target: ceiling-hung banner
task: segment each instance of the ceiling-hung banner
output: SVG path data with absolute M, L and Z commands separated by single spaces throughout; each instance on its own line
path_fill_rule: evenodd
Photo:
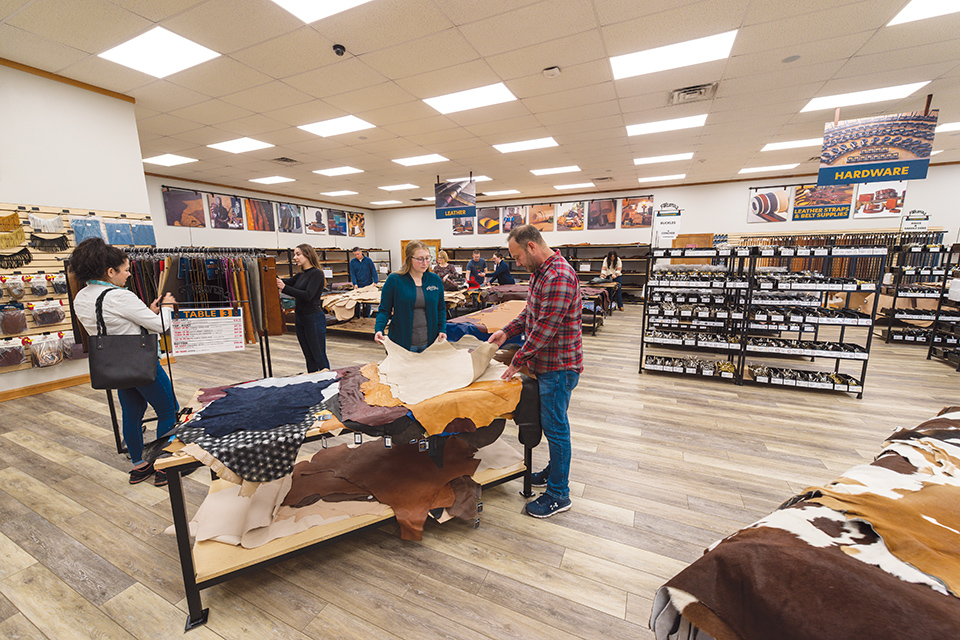
M 802 185 L 797 187 L 794 201 L 792 221 L 798 221 L 836 219 L 844 219 L 849 218 L 853 197 L 854 185 Z
M 828 185 L 899 180 L 922 179 L 926 177 L 939 110 L 933 110 L 926 114 L 920 111 L 826 123 L 818 179 L 818 185 Z
M 476 183 L 472 181 L 464 181 L 462 182 L 440 182 L 435 184 L 435 195 L 436 219 L 440 220 L 459 217 L 476 217 Z
M 747 223 L 784 222 L 790 220 L 794 204 L 795 187 L 770 186 L 766 187 L 753 187 L 749 189 L 749 201 Z

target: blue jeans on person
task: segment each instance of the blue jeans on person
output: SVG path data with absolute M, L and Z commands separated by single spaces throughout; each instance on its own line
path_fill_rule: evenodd
M 619 309 L 623 309 L 622 284 L 622 276 L 618 276 L 614 281 L 618 284 L 615 295 L 615 303 Z
M 321 312 L 302 317 L 295 315 L 295 324 L 297 337 L 306 361 L 307 371 L 311 373 L 330 368 L 330 364 L 327 357 L 325 349 L 326 315 Z
M 118 389 L 117 393 L 122 411 L 122 427 L 123 435 L 129 454 L 134 465 L 142 463 L 143 447 L 143 419 L 148 403 L 157 414 L 157 437 L 164 435 L 174 427 L 178 408 L 178 404 L 173 392 L 170 379 L 158 360 L 156 380 L 148 385 L 126 389 Z
M 571 450 L 570 427 L 567 413 L 573 389 L 578 385 L 579 373 L 569 370 L 560 370 L 547 372 L 537 373 L 537 377 L 540 397 L 540 417 L 543 433 L 547 440 L 549 453 L 547 494 L 559 499 L 569 499 L 569 474 L 571 459 Z

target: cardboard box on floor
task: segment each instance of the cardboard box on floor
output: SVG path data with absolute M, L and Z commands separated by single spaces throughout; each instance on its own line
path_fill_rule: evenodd
M 868 315 L 872 312 L 875 292 L 852 292 L 849 296 L 849 304 L 846 295 L 837 295 L 831 298 L 828 304 L 829 308 L 846 308 L 855 309 Z M 937 310 L 937 300 L 929 298 L 902 298 L 897 298 L 897 309 L 912 309 Z M 893 301 L 893 297 L 885 294 L 880 294 L 880 301 L 878 307 L 878 317 L 881 310 L 890 307 Z M 927 321 L 917 321 L 903 320 L 908 324 L 922 328 L 930 326 L 933 322 Z

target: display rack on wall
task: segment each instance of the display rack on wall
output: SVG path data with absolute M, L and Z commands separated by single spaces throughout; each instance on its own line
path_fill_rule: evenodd
M 880 288 L 881 300 L 878 321 L 886 323 L 886 328 L 881 331 L 886 343 L 895 342 L 928 345 L 932 333 L 929 326 L 935 319 L 937 305 L 943 294 L 949 253 L 948 248 L 941 245 L 919 245 L 895 246 L 891 252 L 889 269 Z
M 960 244 L 954 244 L 949 251 L 946 264 L 947 275 L 944 281 L 934 320 L 930 330 L 932 338 L 929 344 L 927 359 L 936 358 L 956 366 L 956 370 L 960 373 L 960 267 L 955 265 L 960 265 Z

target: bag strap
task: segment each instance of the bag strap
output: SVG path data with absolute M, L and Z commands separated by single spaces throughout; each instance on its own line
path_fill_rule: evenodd
M 96 306 L 97 336 L 107 335 L 107 332 L 102 310 L 103 302 L 106 294 L 110 292 L 113 288 L 108 288 L 97 297 Z M 148 332 L 145 327 L 141 326 L 140 328 L 141 336 L 147 336 Z

